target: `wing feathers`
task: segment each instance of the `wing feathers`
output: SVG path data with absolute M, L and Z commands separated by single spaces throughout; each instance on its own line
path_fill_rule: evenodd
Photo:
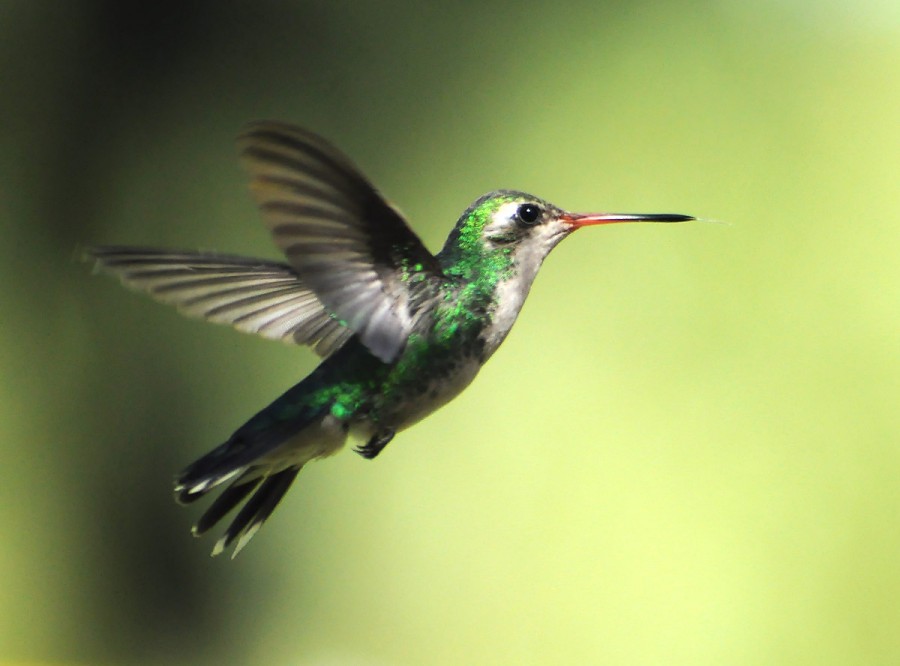
M 252 177 L 251 188 L 275 240 L 303 281 L 329 311 L 344 322 L 376 356 L 390 363 L 403 348 L 410 333 L 412 318 L 408 308 L 411 282 L 397 277 L 411 265 L 433 277 L 441 277 L 439 264 L 410 229 L 400 214 L 385 200 L 347 157 L 316 135 L 283 123 L 263 122 L 251 124 L 239 139 L 243 162 Z
M 118 277 L 128 286 L 148 293 L 159 301 L 174 305 L 185 314 L 218 323 L 228 324 L 242 331 L 257 334 L 267 338 L 312 345 L 321 355 L 328 355 L 342 345 L 353 333 L 330 315 L 313 292 L 301 282 L 294 269 L 285 264 L 225 255 L 208 254 L 127 247 L 95 247 L 87 251 L 88 256 L 96 260 L 99 268 Z
M 92 248 L 88 253 L 102 269 L 118 276 L 126 285 L 149 293 L 158 300 L 173 304 L 184 313 L 271 338 L 313 345 L 319 354 L 330 354 L 356 332 L 370 351 L 385 362 L 392 362 L 404 347 L 413 327 L 414 315 L 443 274 L 437 259 L 428 251 L 402 218 L 346 156 L 317 135 L 283 123 L 261 122 L 250 125 L 239 139 L 242 160 L 251 175 L 251 188 L 276 243 L 285 254 L 290 265 L 233 256 L 120 247 Z

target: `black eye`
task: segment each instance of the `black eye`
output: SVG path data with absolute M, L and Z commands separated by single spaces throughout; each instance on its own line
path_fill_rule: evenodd
M 527 225 L 534 225 L 539 219 L 541 215 L 541 210 L 538 205 L 531 203 L 520 204 L 517 210 L 517 216 L 521 222 Z

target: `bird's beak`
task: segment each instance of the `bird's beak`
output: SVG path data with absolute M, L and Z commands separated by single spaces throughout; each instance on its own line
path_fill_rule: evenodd
M 677 214 L 631 214 L 609 213 L 594 213 L 586 214 L 568 213 L 561 219 L 571 226 L 573 230 L 586 226 L 604 224 L 632 222 L 679 222 L 695 220 L 692 216 Z

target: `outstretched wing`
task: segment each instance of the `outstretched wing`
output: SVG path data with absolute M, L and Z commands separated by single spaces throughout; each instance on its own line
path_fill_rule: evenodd
M 417 300 L 417 292 L 442 273 L 439 263 L 407 225 L 400 213 L 387 203 L 350 160 L 323 139 L 304 130 L 276 122 L 251 123 L 239 139 L 242 159 L 252 178 L 252 189 L 275 240 L 304 284 L 312 290 L 323 306 L 356 334 L 372 353 L 387 363 L 396 358 L 404 346 L 413 326 L 412 306 Z
M 258 334 L 264 337 L 313 346 L 320 355 L 327 356 L 341 346 L 354 333 L 330 316 L 309 288 L 303 284 L 292 267 L 282 263 L 225 255 L 172 251 L 135 247 L 90 247 L 86 252 L 87 257 L 95 259 L 99 268 L 118 277 L 126 286 L 146 292 L 159 301 L 174 305 L 184 314 L 234 326 L 241 331 Z

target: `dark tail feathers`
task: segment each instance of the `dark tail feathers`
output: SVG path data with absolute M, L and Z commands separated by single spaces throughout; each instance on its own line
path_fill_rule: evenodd
M 193 463 L 179 474 L 175 483 L 176 500 L 182 504 L 190 504 L 225 483 L 231 481 L 230 485 L 222 491 L 193 526 L 192 531 L 195 537 L 206 533 L 241 503 L 246 502 L 214 547 L 211 555 L 218 555 L 231 545 L 236 543 L 232 557 L 236 556 L 255 534 L 279 503 L 300 471 L 301 466 L 291 467 L 272 473 L 267 468 L 251 464 L 254 456 L 243 456 L 240 442 L 230 440 Z

